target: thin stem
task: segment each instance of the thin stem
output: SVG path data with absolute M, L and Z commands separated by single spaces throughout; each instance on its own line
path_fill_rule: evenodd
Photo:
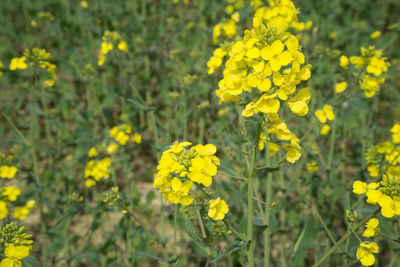
M 329 230 L 329 229 L 323 220 L 320 214 L 319 213 L 315 203 L 313 203 L 313 211 L 315 216 L 321 224 L 323 227 L 329 238 L 334 245 L 336 244 L 336 241 L 333 236 Z
M 270 240 L 271 232 L 270 227 L 271 209 L 267 206 L 265 213 L 265 222 L 267 227 L 264 231 L 264 267 L 269 267 L 270 265 Z M 267 205 L 271 205 L 270 204 L 272 200 L 272 172 L 268 171 L 267 175 L 266 188 L 266 199 L 265 201 Z M 271 165 L 271 159 L 269 155 L 269 147 L 268 136 L 266 136 L 266 152 L 265 154 L 267 165 Z
M 250 167 L 248 174 L 248 210 L 247 233 L 247 238 L 249 242 L 248 249 L 247 247 L 248 265 L 246 266 L 253 267 L 254 265 L 254 253 L 253 230 L 253 225 L 254 207 L 253 203 L 254 185 L 255 168 L 257 155 L 257 150 L 261 132 L 262 126 L 262 118 L 259 118 L 255 139 L 254 137 L 254 144 L 252 148 L 251 162 Z
M 11 126 L 21 138 L 24 142 L 26 145 L 30 147 L 31 145 L 31 143 L 29 141 L 23 134 L 16 126 L 10 118 L 3 112 L 0 113 L 4 116 L 4 117 L 9 123 Z
M 352 228 L 351 226 L 350 228 L 342 238 L 319 260 L 312 266 L 315 267 L 319 266 L 327 259 L 332 255 L 334 251 L 342 245 L 353 233 L 354 230 L 354 232 L 360 229 L 366 222 L 377 214 L 380 210 L 380 208 L 376 209 L 376 210 L 366 217 L 360 222 L 355 226 Z

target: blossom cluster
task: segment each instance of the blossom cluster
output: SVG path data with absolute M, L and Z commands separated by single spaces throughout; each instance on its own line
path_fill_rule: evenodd
M 107 58 L 106 57 L 107 54 L 116 46 L 118 50 L 125 52 L 129 51 L 128 50 L 128 46 L 126 41 L 122 40 L 118 32 L 112 31 L 106 31 L 102 37 L 101 47 L 99 52 L 98 61 L 98 66 L 103 66 Z
M 294 4 L 291 0 L 269 0 L 269 6 L 260 6 L 255 3 L 256 8 L 254 17 L 261 23 L 268 25 L 273 28 L 281 29 L 281 30 L 285 31 L 290 28 L 297 32 L 310 29 L 312 25 L 312 21 L 303 22 L 299 22 L 297 17 L 298 11 Z
M 21 193 L 20 189 L 14 185 L 8 186 L 0 185 L 0 219 L 3 219 L 9 214 L 10 206 L 14 206 L 14 210 L 13 213 L 13 217 L 19 220 L 24 220 L 31 210 L 35 208 L 36 204 L 35 200 L 29 200 L 25 205 L 21 206 L 15 206 L 14 205 Z M 18 171 L 17 167 L 10 164 L 10 160 L 12 159 L 12 155 L 6 158 L 1 155 L 0 159 L 1 163 L 0 168 L 0 178 L 5 179 L 14 179 Z
M 24 70 L 28 68 L 28 66 L 38 67 L 45 70 L 52 77 L 44 81 L 43 85 L 47 87 L 52 87 L 57 79 L 56 70 L 56 65 L 50 62 L 51 57 L 52 58 L 51 54 L 44 49 L 33 48 L 30 50 L 26 49 L 22 57 L 15 57 L 11 59 L 9 67 L 11 71 L 18 70 L 16 69 Z
M 290 162 L 295 162 L 299 157 L 301 147 L 297 144 L 298 139 L 287 127 L 286 123 L 279 117 L 278 113 L 282 102 L 294 113 L 300 116 L 306 115 L 309 110 L 308 106 L 311 96 L 308 88 L 297 89 L 297 85 L 311 77 L 311 65 L 301 66 L 306 62 L 298 41 L 296 37 L 289 33 L 275 28 L 271 28 L 259 23 L 255 16 L 253 29 L 245 31 L 243 39 L 236 42 L 226 52 L 222 48 L 215 50 L 212 70 L 216 70 L 217 64 L 221 63 L 225 52 L 228 56 L 223 73 L 223 77 L 218 84 L 219 88 L 216 92 L 222 102 L 238 102 L 247 103 L 241 115 L 246 117 L 253 116 L 259 113 L 264 115 L 267 123 L 269 133 L 276 135 L 278 139 L 292 142 L 281 147 L 288 152 Z
M 87 180 L 86 181 L 86 187 L 93 187 L 98 182 L 102 179 L 108 179 L 110 176 L 110 168 L 112 161 L 111 155 L 117 152 L 119 148 L 126 145 L 130 142 L 138 144 L 142 142 L 142 136 L 138 133 L 133 133 L 130 125 L 126 124 L 119 124 L 121 125 L 114 126 L 109 132 L 111 139 L 105 144 L 101 144 L 95 147 L 91 147 L 88 152 L 88 156 L 90 159 L 87 163 L 84 170 L 84 176 Z
M 369 183 L 364 182 L 360 180 L 356 180 L 353 184 L 353 193 L 360 195 L 366 195 L 368 204 L 377 205 L 380 209 L 382 216 L 387 218 L 391 218 L 396 215 L 400 215 L 400 128 L 400 124 L 396 124 L 391 128 L 392 137 L 392 141 L 383 142 L 369 148 L 367 152 L 366 158 L 368 165 L 368 171 L 372 179 L 377 179 Z M 370 266 L 374 264 L 375 260 L 373 253 L 379 253 L 379 248 L 377 244 L 373 242 L 362 242 L 357 252 L 357 257 L 363 265 Z M 379 233 L 379 220 L 373 217 L 367 224 L 363 236 L 367 238 L 371 238 Z
M 366 97 L 373 97 L 380 88 L 380 84 L 385 83 L 386 74 L 390 65 L 386 58 L 381 55 L 383 54 L 382 50 L 377 50 L 373 45 L 367 48 L 361 47 L 361 56 L 352 56 L 348 59 L 344 54 L 340 58 L 340 66 L 345 69 L 348 69 L 350 62 L 359 72 L 359 79 L 360 89 L 364 91 Z M 346 90 L 347 84 L 342 82 L 336 85 L 336 92 L 340 93 Z
M 212 178 L 217 174 L 217 166 L 221 164 L 215 154 L 217 150 L 215 146 L 211 144 L 203 145 L 198 145 L 187 148 L 192 144 L 189 142 L 174 142 L 169 149 L 163 152 L 157 168 L 158 172 L 154 176 L 153 186 L 159 190 L 163 194 L 165 201 L 169 201 L 175 204 L 181 204 L 185 206 L 192 204 L 195 198 L 191 190 L 195 183 L 199 189 L 210 186 L 212 182 Z M 214 200 L 209 200 L 209 210 L 208 215 L 215 220 L 222 220 L 229 209 L 225 201 L 218 198 Z

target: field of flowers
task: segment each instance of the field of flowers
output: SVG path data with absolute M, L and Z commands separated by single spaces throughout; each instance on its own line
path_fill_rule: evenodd
M 0 9 L 0 267 L 41 266 L 230 266 L 284 266 L 400 266 L 400 0 L 316 0 L 85 0 L 1 0 Z

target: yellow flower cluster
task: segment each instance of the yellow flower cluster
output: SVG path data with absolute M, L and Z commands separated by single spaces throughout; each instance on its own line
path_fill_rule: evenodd
M 110 31 L 106 31 L 102 37 L 102 41 L 98 59 L 98 66 L 103 66 L 106 60 L 106 55 L 117 45 L 117 49 L 121 51 L 126 52 L 128 51 L 128 46 L 126 41 L 122 40 L 118 32 Z
M 263 6 L 259 7 L 259 4 L 253 4 L 258 7 L 256 8 L 253 23 L 258 24 L 264 23 L 265 24 L 272 28 L 275 28 L 284 31 L 288 30 L 290 28 L 297 32 L 310 29 L 312 25 L 312 21 L 302 22 L 298 22 L 298 16 L 297 18 L 298 11 L 294 4 L 291 0 L 269 0 L 269 7 Z
M 398 145 L 400 142 L 399 134 L 400 124 L 396 124 L 391 129 L 393 142 L 383 142 L 368 149 L 366 160 L 369 165 L 368 170 L 372 178 L 377 179 L 381 178 L 379 181 L 367 183 L 357 179 L 353 184 L 353 192 L 360 195 L 364 193 L 367 197 L 366 203 L 379 206 L 382 216 L 387 218 L 391 218 L 396 215 L 400 215 L 400 146 Z M 379 253 L 379 246 L 373 242 L 362 242 L 357 252 L 357 257 L 363 265 L 370 266 L 374 264 L 375 260 L 373 253 Z M 375 218 L 371 218 L 365 226 L 366 228 L 363 234 L 364 237 L 371 238 L 380 232 L 379 227 L 379 220 Z
M 329 132 L 331 128 L 329 124 L 325 123 L 328 121 L 333 121 L 335 117 L 335 115 L 332 109 L 332 106 L 328 105 L 324 105 L 323 108 L 324 109 L 319 109 L 315 111 L 315 115 L 322 124 L 323 124 L 321 129 L 320 132 L 323 135 L 327 135 Z
M 36 206 L 36 201 L 34 200 L 30 200 L 23 206 L 21 206 L 15 207 L 13 215 L 16 219 L 20 220 L 24 220 L 31 210 L 32 211 Z
M 56 65 L 51 63 L 50 64 L 51 54 L 44 49 L 32 48 L 31 50 L 25 49 L 24 56 L 20 57 L 12 58 L 9 67 L 11 71 L 19 69 L 23 70 L 28 68 L 28 64 L 31 66 L 36 66 L 40 68 L 45 70 L 51 77 L 51 79 L 45 80 L 43 84 L 45 86 L 50 87 L 54 85 L 57 79 L 56 70 Z
M 0 188 L 1 197 L 0 202 L 0 219 L 5 218 L 9 213 L 9 207 L 11 203 L 16 201 L 21 193 L 20 189 L 14 186 L 5 186 Z M 35 200 L 30 200 L 23 206 L 18 206 L 14 208 L 13 217 L 20 220 L 24 220 L 26 216 L 35 206 Z M 8 178 L 10 179 L 14 177 L 16 172 L 17 172 L 17 168 L 13 166 L 8 166 L 4 165 L 0 167 L 0 173 L 2 178 Z
M 223 73 L 223 79 L 219 81 L 219 88 L 216 92 L 222 102 L 247 102 L 246 106 L 241 115 L 247 117 L 260 113 L 264 115 L 268 125 L 268 132 L 276 136 L 281 140 L 292 142 L 281 147 L 287 151 L 287 160 L 293 163 L 301 156 L 297 137 L 288 129 L 286 124 L 279 118 L 278 113 L 282 102 L 294 113 L 300 116 L 306 115 L 309 110 L 308 106 L 311 96 L 308 88 L 296 90 L 298 84 L 309 79 L 311 75 L 311 65 L 301 66 L 306 62 L 298 41 L 296 37 L 287 32 L 268 27 L 258 22 L 257 17 L 254 17 L 254 29 L 246 30 L 243 39 L 236 42 L 228 48 L 219 48 L 215 50 L 214 55 L 208 63 L 209 73 L 212 73 L 222 65 L 224 55 L 228 56 Z
M 344 54 L 340 59 L 340 66 L 345 69 L 348 69 L 349 61 L 356 69 L 360 70 L 360 87 L 365 93 L 366 97 L 372 97 L 379 90 L 380 84 L 384 83 L 386 74 L 390 65 L 390 63 L 386 61 L 386 57 L 382 57 L 382 50 L 377 50 L 372 46 L 367 48 L 361 47 L 361 56 L 351 56 L 349 60 Z M 336 90 L 339 93 L 345 90 L 346 88 L 342 89 L 340 88 Z
M 133 133 L 131 125 L 125 124 L 121 124 L 113 127 L 109 132 L 112 140 L 104 146 L 100 145 L 96 147 L 91 147 L 88 152 L 88 157 L 92 159 L 88 162 L 87 163 L 84 172 L 84 177 L 89 180 L 86 180 L 86 187 L 93 187 L 101 178 L 108 179 L 110 172 L 110 167 L 112 160 L 109 156 L 98 159 L 93 159 L 95 157 L 99 156 L 99 152 L 104 152 L 109 155 L 114 154 L 120 147 L 127 145 L 129 141 L 138 144 L 142 142 L 142 136 L 138 133 Z
M 110 172 L 109 167 L 111 162 L 111 158 L 110 157 L 106 157 L 100 160 L 95 160 L 93 159 L 88 162 L 85 167 L 84 173 L 84 177 L 87 179 L 86 184 L 87 187 L 93 187 L 101 178 L 107 179 L 109 178 Z
M 211 144 L 192 146 L 189 150 L 190 142 L 175 142 L 169 149 L 163 152 L 157 168 L 158 172 L 154 176 L 154 181 L 153 186 L 163 193 L 165 201 L 169 201 L 175 204 L 190 205 L 194 200 L 194 196 L 190 191 L 194 184 L 206 187 L 210 186 L 212 182 L 212 177 L 217 174 L 217 167 L 220 163 L 215 154 L 217 150 L 215 146 Z M 229 209 L 225 201 L 219 198 L 209 201 L 209 216 L 215 220 L 222 220 Z
M 0 168 L 0 178 L 6 179 L 10 179 L 14 178 L 18 170 L 15 166 L 1 165 Z
M 213 44 L 217 44 L 220 42 L 219 38 L 221 35 L 225 37 L 226 38 L 230 39 L 234 38 L 237 34 L 237 24 L 239 21 L 240 17 L 238 12 L 234 12 L 229 19 L 226 19 L 214 26 L 213 31 Z

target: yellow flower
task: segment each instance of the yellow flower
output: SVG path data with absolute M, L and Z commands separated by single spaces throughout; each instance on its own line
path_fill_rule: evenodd
M 340 66 L 344 69 L 348 69 L 349 61 L 349 60 L 346 56 L 342 55 L 340 58 Z
M 22 265 L 20 260 L 30 255 L 29 250 L 30 250 L 30 246 L 14 246 L 14 244 L 8 244 L 4 250 L 6 258 L 3 259 L 0 263 L 0 267 L 19 267 Z
M 284 48 L 284 44 L 280 40 L 276 40 L 269 46 L 262 48 L 261 52 L 261 56 L 264 60 L 269 61 L 272 71 L 279 71 L 281 67 L 281 66 L 285 66 L 289 64 L 292 60 L 291 54 L 287 51 L 283 52 Z
M 301 157 L 301 152 L 300 154 L 301 147 L 297 144 L 285 144 L 281 147 L 287 152 L 286 156 L 286 160 L 291 163 L 293 164 L 294 163 Z
M 364 182 L 357 180 L 353 183 L 353 192 L 356 194 L 365 194 L 367 191 L 367 184 Z
M 88 7 L 88 3 L 85 1 L 81 1 L 80 4 L 82 8 L 87 8 Z
M 315 161 L 311 161 L 313 162 L 307 163 L 306 167 L 307 165 L 307 170 L 311 173 L 313 173 L 317 172 L 319 168 L 318 167 L 317 163 Z
M 229 212 L 229 209 L 227 203 L 223 200 L 219 199 L 221 198 L 219 196 L 217 199 L 209 201 L 209 207 L 208 216 L 212 218 L 214 220 L 220 220 L 224 219 L 225 215 L 225 214 Z
M 337 32 L 333 32 L 329 34 L 329 38 L 332 39 L 336 39 L 337 37 Z
M 85 183 L 85 185 L 87 188 L 91 188 L 91 187 L 95 186 L 96 182 L 92 179 L 87 179 Z
M 315 116 L 318 118 L 321 123 L 325 123 L 328 120 L 334 120 L 335 116 L 334 112 L 333 114 L 332 106 L 328 105 L 324 105 L 323 109 L 322 110 L 318 110 L 315 112 Z
M 368 72 L 373 74 L 376 76 L 378 76 L 382 74 L 382 72 L 387 72 L 387 68 L 388 64 L 385 62 L 385 58 L 379 58 L 375 56 L 371 58 L 369 63 L 366 69 L 367 71 Z
M 188 175 L 191 180 L 197 183 L 202 184 L 207 187 L 212 183 L 212 176 L 215 176 L 217 173 L 217 168 L 214 163 L 210 159 L 197 156 L 191 162 L 191 166 L 189 169 L 189 175 Z
M 375 260 L 373 253 L 379 253 L 379 249 L 378 245 L 374 242 L 362 242 L 357 250 L 356 258 L 365 266 L 371 266 L 374 264 Z
M 140 144 L 142 141 L 142 136 L 138 133 L 134 133 L 136 134 L 133 134 L 132 138 L 131 138 L 133 142 L 138 143 L 136 144 Z
M 2 178 L 6 178 L 10 179 L 14 178 L 18 170 L 15 166 L 11 166 L 4 165 L 0 166 L 0 177 Z
M 342 82 L 336 83 L 335 88 L 335 93 L 341 93 L 347 89 L 347 82 L 343 81 Z
M 321 135 L 325 135 L 329 134 L 331 128 L 328 124 L 324 124 L 321 129 L 320 132 Z
M 94 147 L 90 148 L 90 149 L 88 153 L 88 157 L 90 158 L 94 157 L 98 155 L 97 149 Z
M 128 46 L 126 42 L 124 41 L 122 41 L 118 43 L 117 47 L 120 51 L 127 52 L 128 50 Z
M 105 55 L 109 53 L 109 50 L 110 52 L 113 48 L 113 44 L 111 43 L 103 42 L 102 41 L 101 46 L 100 54 Z
M 173 143 L 170 147 L 170 151 L 174 153 L 180 153 L 184 148 L 185 147 L 191 145 L 191 143 L 189 142 L 182 142 L 180 143 L 176 141 L 176 142 Z
M 370 238 L 376 235 L 379 231 L 379 220 L 376 218 L 372 218 L 367 222 L 365 226 L 366 228 L 364 232 L 363 231 L 363 236 L 369 238 Z
M 24 206 L 20 206 L 22 207 L 15 207 L 13 215 L 14 217 L 15 218 L 19 220 L 24 220 L 29 213 L 30 210 L 26 207 Z
M 7 204 L 5 201 L 1 200 L 0 201 L 0 219 L 2 219 L 6 217 L 8 213 Z
M 393 200 L 390 196 L 386 195 L 383 195 L 379 198 L 378 203 L 380 207 L 381 205 L 381 212 L 383 217 L 389 218 L 393 217 L 395 215 L 400 215 L 400 200 Z
M 379 175 L 379 166 L 375 165 L 371 165 L 367 167 L 367 169 L 369 173 L 371 176 L 372 177 L 378 177 Z
M 380 37 L 381 36 L 381 32 L 380 31 L 376 31 L 374 32 L 370 35 L 370 37 L 373 41 L 374 40 Z
M 108 145 L 106 149 L 106 150 L 108 154 L 112 154 L 116 152 L 117 151 L 119 147 L 118 144 L 114 143 L 112 143 Z
M 193 196 L 189 195 L 189 192 L 192 186 L 193 186 L 193 182 L 189 180 L 182 183 L 181 180 L 175 177 L 176 178 L 173 178 L 171 183 L 172 191 L 165 194 L 163 195 L 166 196 L 166 200 L 167 200 L 175 204 L 190 205 L 193 201 Z
M 19 189 L 15 187 L 12 186 L 8 187 L 4 187 L 3 189 L 2 196 L 7 197 L 5 198 L 12 202 L 16 200 L 18 200 L 17 199 L 21 192 L 20 189 Z
M 391 127 L 392 138 L 392 142 L 396 144 L 400 143 L 400 124 L 394 124 L 392 128 Z
M 362 57 L 361 57 L 354 56 L 350 57 L 350 62 L 355 65 L 356 68 L 358 69 L 362 68 L 365 63 L 365 59 Z
M 26 57 L 24 56 L 17 58 L 12 58 L 9 67 L 11 71 L 18 69 L 22 69 L 21 70 L 27 69 L 28 66 L 27 65 L 25 61 L 26 61 Z

